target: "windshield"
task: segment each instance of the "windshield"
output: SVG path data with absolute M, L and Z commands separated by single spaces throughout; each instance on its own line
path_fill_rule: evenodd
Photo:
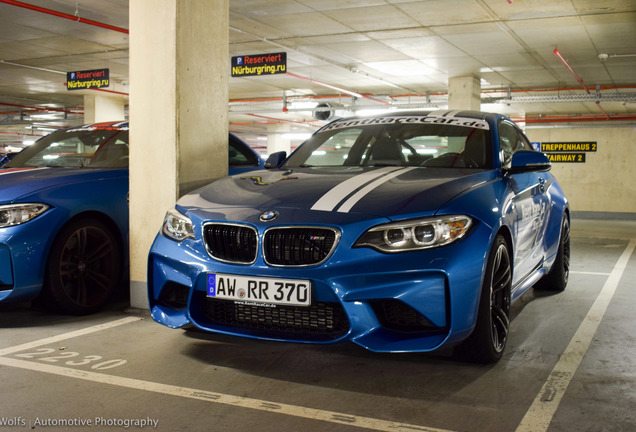
M 441 124 L 433 122 L 437 117 L 401 116 L 403 117 L 383 117 L 366 120 L 358 119 L 337 121 L 328 125 L 299 147 L 286 162 L 285 167 L 383 166 L 414 166 L 456 168 L 474 168 L 483 169 L 492 167 L 492 151 L 488 123 L 482 120 L 468 119 L 461 119 L 453 124 Z
M 15 156 L 12 160 L 3 166 L 3 168 L 44 167 L 109 168 L 128 168 L 128 128 L 112 129 L 77 128 L 55 132 L 41 139 Z

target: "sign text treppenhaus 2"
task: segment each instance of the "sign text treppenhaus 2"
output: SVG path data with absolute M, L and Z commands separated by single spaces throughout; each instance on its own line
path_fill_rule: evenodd
M 551 162 L 578 163 L 586 163 L 586 152 L 597 152 L 597 142 L 593 141 L 586 141 L 584 142 L 544 142 L 540 143 L 540 150 L 546 154 Z

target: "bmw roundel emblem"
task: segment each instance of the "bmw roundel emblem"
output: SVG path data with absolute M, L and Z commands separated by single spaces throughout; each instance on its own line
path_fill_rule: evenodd
M 278 215 L 278 212 L 274 211 L 266 211 L 261 214 L 259 218 L 261 221 L 265 222 L 274 220 Z

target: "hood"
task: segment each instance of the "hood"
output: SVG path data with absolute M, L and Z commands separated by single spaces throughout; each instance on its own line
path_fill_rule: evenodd
M 0 169 L 0 203 L 9 203 L 24 197 L 35 194 L 43 190 L 71 184 L 116 176 L 127 175 L 127 170 L 72 168 L 50 168 L 14 168 Z
M 234 220 L 250 220 L 249 216 L 266 211 L 294 210 L 294 215 L 311 213 L 311 220 L 331 219 L 336 213 L 339 217 L 350 216 L 398 218 L 414 215 L 432 214 L 452 199 L 477 185 L 486 183 L 494 177 L 493 171 L 394 166 L 378 168 L 361 167 L 316 168 L 258 171 L 222 179 L 189 194 L 179 200 L 178 205 L 188 210 L 199 210 L 207 213 L 207 217 Z

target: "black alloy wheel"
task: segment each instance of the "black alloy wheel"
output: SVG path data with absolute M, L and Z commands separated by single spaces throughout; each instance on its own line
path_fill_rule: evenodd
M 108 301 L 121 280 L 121 253 L 118 245 L 113 235 L 108 227 L 98 220 L 94 219 L 85 219 L 72 222 L 61 230 L 53 245 L 48 259 L 45 289 L 56 305 L 65 312 L 81 315 L 92 313 L 102 308 Z
M 491 274 L 490 275 L 490 320 L 492 340 L 492 347 L 496 353 L 500 356 L 504 349 L 507 341 L 510 324 L 510 296 L 512 276 L 510 258 L 507 246 L 504 242 L 500 242 L 496 250 Z
M 478 363 L 490 363 L 497 362 L 502 356 L 507 343 L 510 324 L 510 314 L 512 275 L 511 257 L 508 244 L 502 235 L 497 235 L 488 258 L 480 299 L 476 324 L 472 334 L 457 348 L 457 353 L 462 359 Z

